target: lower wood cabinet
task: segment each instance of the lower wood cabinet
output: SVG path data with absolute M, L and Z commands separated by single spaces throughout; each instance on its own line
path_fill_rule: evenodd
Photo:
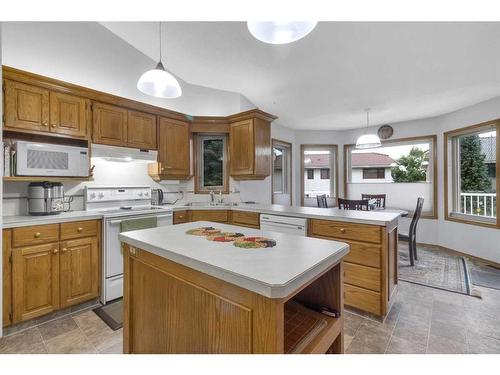
M 231 217 L 230 222 L 233 226 L 234 225 L 242 226 L 256 229 L 260 229 L 260 214 L 256 212 L 252 212 L 232 210 L 230 216 Z
M 181 211 L 175 211 L 173 214 L 173 224 L 180 224 L 185 223 L 189 221 L 188 215 L 188 211 L 183 210 Z
M 14 324 L 31 319 L 74 305 L 99 297 L 100 244 L 100 221 L 93 220 L 87 221 L 16 228 L 3 230 L 3 274 L 3 309 L 4 313 L 3 326 Z M 33 235 L 32 245 L 26 245 L 27 239 Z M 54 233 L 58 234 L 54 242 Z M 84 234 L 88 237 L 78 238 Z
M 193 210 L 189 212 L 190 216 L 190 221 L 194 222 L 195 221 L 208 221 L 226 223 L 228 222 L 228 210 Z

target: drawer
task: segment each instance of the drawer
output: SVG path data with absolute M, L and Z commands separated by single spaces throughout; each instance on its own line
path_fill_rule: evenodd
M 191 221 L 204 221 L 221 222 L 226 223 L 228 220 L 228 210 L 192 210 L 191 213 Z
M 97 236 L 98 230 L 98 221 L 94 220 L 90 220 L 86 221 L 82 221 L 63 223 L 61 225 L 61 240 L 73 239 L 74 238 L 90 237 Z
M 253 228 L 260 228 L 260 214 L 258 213 L 253 212 L 235 211 L 233 209 L 232 214 L 232 224 L 245 226 L 249 226 Z
M 377 292 L 354 286 L 348 284 L 344 284 L 344 301 L 345 305 L 349 306 L 377 315 L 381 315 L 381 294 Z
M 381 283 L 380 279 L 381 271 L 378 269 L 361 265 L 353 264 L 344 261 L 344 282 L 353 285 L 379 292 L 381 291 Z
M 344 260 L 348 262 L 363 265 L 377 268 L 381 268 L 381 248 L 380 246 L 367 243 L 363 243 L 352 241 L 348 241 L 350 247 L 350 251 Z M 341 239 L 338 240 L 342 241 Z
M 185 211 L 174 211 L 173 216 L 173 224 L 179 224 L 188 222 L 188 212 L 184 210 Z
M 12 246 L 15 247 L 30 245 L 34 245 L 46 243 L 59 241 L 59 224 L 49 224 L 45 225 L 41 225 L 25 227 L 14 228 L 12 232 Z
M 381 235 L 382 229 L 380 226 L 361 224 L 324 220 L 313 219 L 310 221 L 311 227 L 310 231 L 311 235 L 316 235 L 324 237 L 331 237 L 341 239 L 355 240 L 364 242 L 381 243 Z

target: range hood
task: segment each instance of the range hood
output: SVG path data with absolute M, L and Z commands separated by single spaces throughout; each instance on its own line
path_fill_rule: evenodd
M 132 148 L 113 146 L 104 145 L 98 144 L 91 144 L 91 157 L 99 157 L 110 160 L 115 161 L 123 161 L 123 162 L 135 160 L 143 160 L 147 161 L 156 162 L 157 160 L 157 150 L 143 150 Z

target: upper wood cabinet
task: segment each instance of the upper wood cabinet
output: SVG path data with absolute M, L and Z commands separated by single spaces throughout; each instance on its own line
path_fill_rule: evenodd
M 98 289 L 99 271 L 98 246 L 96 237 L 89 237 L 80 239 L 69 240 L 60 244 L 61 251 L 60 258 L 60 298 L 61 296 L 60 305 L 62 308 L 78 304 L 93 298 L 98 297 Z
M 157 149 L 157 136 L 156 117 L 157 116 L 141 112 L 133 111 L 128 110 L 128 121 L 127 142 L 128 146 L 144 149 Z
M 4 106 L 5 116 L 5 121 L 4 128 L 14 130 L 28 130 L 50 132 L 49 123 L 49 90 L 26 84 L 8 80 L 4 80 L 5 108 Z
M 186 179 L 191 175 L 190 154 L 190 146 L 191 140 L 188 122 L 160 117 L 159 123 L 158 156 L 158 174 L 160 179 L 169 180 L 181 180 Z
M 59 308 L 59 243 L 51 243 L 41 245 L 21 247 L 13 250 L 13 264 L 12 268 L 13 282 L 13 322 L 15 323 L 37 317 L 54 311 Z
M 55 92 L 50 92 L 50 130 L 55 133 L 79 137 L 87 137 L 89 128 L 90 110 L 90 101 L 86 99 L 66 94 Z
M 128 119 L 128 111 L 120 107 L 95 102 L 92 107 L 93 113 L 93 142 L 101 144 L 120 146 L 125 146 L 127 143 Z
M 230 175 L 237 180 L 250 180 L 263 179 L 271 174 L 271 142 L 270 123 L 275 117 L 258 110 L 253 110 L 230 117 L 230 134 L 229 138 L 230 166 Z

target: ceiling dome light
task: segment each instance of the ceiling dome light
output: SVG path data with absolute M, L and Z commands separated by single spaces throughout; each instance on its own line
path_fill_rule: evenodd
M 368 129 L 369 125 L 369 113 L 370 109 L 366 109 L 367 120 L 365 134 L 362 135 L 357 139 L 356 144 L 356 149 L 371 149 L 381 147 L 381 142 L 379 137 L 375 134 L 367 134 Z
M 247 24 L 249 31 L 255 38 L 265 43 L 274 44 L 285 44 L 294 42 L 304 37 L 312 31 L 318 22 L 305 21 L 285 22 L 261 21 L 248 21 Z
M 137 83 L 137 88 L 142 92 L 148 95 L 156 97 L 173 99 L 182 96 L 182 90 L 177 80 L 173 75 L 166 71 L 162 63 L 161 32 L 161 21 L 160 23 L 160 60 L 155 69 L 149 70 L 142 74 Z

